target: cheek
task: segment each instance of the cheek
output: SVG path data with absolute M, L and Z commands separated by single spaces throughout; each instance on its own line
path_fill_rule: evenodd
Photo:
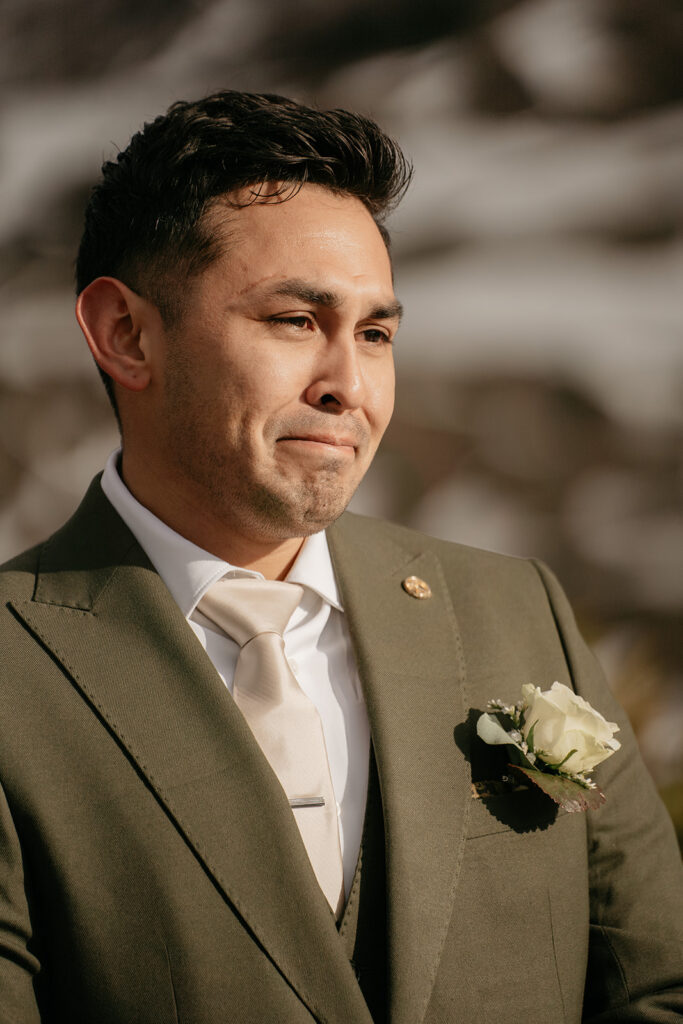
M 241 366 L 231 381 L 227 390 L 229 397 L 226 403 L 226 413 L 244 429 L 252 434 L 269 436 L 280 432 L 283 420 L 292 415 L 292 409 L 296 407 L 303 389 L 300 367 L 291 367 L 281 361 L 264 359 L 247 371 Z
M 371 392 L 372 396 L 371 410 L 372 420 L 378 431 L 383 433 L 390 421 L 394 407 L 395 383 L 393 365 L 390 371 L 385 371 L 374 383 L 374 387 Z
M 273 371 L 265 364 L 260 366 L 255 360 L 233 359 L 226 359 L 214 366 L 205 378 L 206 394 L 212 394 L 230 419 L 243 421 L 259 416 L 273 387 Z

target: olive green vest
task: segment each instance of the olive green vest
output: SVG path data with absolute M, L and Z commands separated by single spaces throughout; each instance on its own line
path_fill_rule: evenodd
M 379 783 L 374 753 L 371 749 L 366 810 L 360 852 L 352 886 L 339 927 L 339 935 L 356 974 L 362 992 L 375 1024 L 385 1023 L 388 1003 L 387 982 L 386 920 L 386 888 L 383 814 Z

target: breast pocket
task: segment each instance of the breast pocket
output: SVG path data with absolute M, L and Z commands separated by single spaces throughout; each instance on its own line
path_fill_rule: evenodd
M 512 790 L 508 793 L 492 796 L 473 797 L 470 808 L 468 838 L 473 839 L 504 832 L 517 833 L 521 835 L 551 829 L 560 818 L 568 814 L 538 789 Z
M 479 1024 L 497 1019 L 512 1024 L 546 1021 L 556 1024 L 579 1024 L 588 919 L 587 845 L 585 815 L 563 811 L 541 792 L 526 790 L 470 801 L 467 837 L 450 928 L 434 1003 L 439 1009 L 433 1020 L 448 1020 L 457 1019 Z M 531 987 L 520 986 L 520 979 L 527 977 L 532 969 L 534 982 Z

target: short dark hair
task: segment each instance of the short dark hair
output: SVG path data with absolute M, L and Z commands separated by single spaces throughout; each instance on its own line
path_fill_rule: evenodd
M 196 102 L 178 102 L 134 135 L 128 147 L 102 166 L 102 177 L 91 193 L 76 265 L 77 293 L 99 276 L 114 276 L 157 305 L 166 324 L 173 324 L 182 310 L 180 280 L 197 274 L 221 254 L 218 241 L 204 230 L 203 216 L 218 197 L 269 182 L 280 182 L 284 199 L 306 183 L 324 186 L 335 192 L 356 197 L 368 208 L 388 244 L 382 221 L 401 198 L 410 181 L 411 168 L 398 145 L 370 119 L 344 110 L 317 111 L 279 95 L 221 91 Z M 109 396 L 115 406 L 111 378 L 102 373 Z M 256 186 L 248 202 L 262 201 Z

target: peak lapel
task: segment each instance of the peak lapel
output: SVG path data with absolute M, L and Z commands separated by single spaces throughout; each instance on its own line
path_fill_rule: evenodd
M 385 815 L 391 1024 L 416 1024 L 424 1018 L 450 918 L 463 849 L 465 820 L 470 792 L 470 771 L 455 743 L 453 730 L 465 717 L 464 664 L 457 625 L 438 559 L 430 552 L 411 551 L 388 539 L 380 523 L 346 515 L 329 533 L 331 551 L 365 689 Z M 410 596 L 401 584 L 409 575 L 428 582 L 433 596 L 423 599 Z
M 17 603 L 16 612 L 57 659 L 144 778 L 213 879 L 316 1019 L 343 1024 L 350 1020 L 371 1024 L 365 1004 L 343 949 L 330 910 L 318 886 L 282 789 L 233 701 L 162 582 L 95 482 L 78 513 L 46 548 L 33 601 Z

